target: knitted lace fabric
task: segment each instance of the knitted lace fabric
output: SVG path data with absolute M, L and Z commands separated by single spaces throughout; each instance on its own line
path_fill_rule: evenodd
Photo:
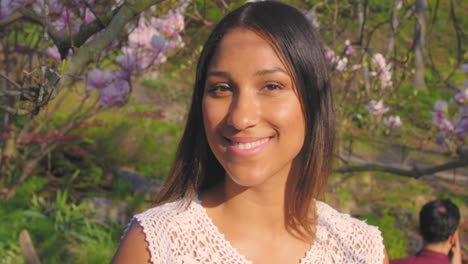
M 217 264 L 253 264 L 237 251 L 224 237 L 218 230 L 206 213 L 205 209 L 198 200 L 192 201 L 188 204 L 182 200 L 172 202 L 149 209 L 135 216 L 130 223 L 137 221 L 141 226 L 145 235 L 153 264 L 167 263 L 182 264 L 210 263 Z M 384 257 L 384 246 L 380 231 L 375 227 L 369 225 L 346 214 L 340 213 L 323 202 L 316 201 L 318 217 L 316 238 L 309 250 L 299 264 L 382 264 Z

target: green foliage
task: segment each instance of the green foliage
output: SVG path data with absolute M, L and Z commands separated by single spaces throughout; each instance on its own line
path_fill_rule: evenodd
M 63 263 L 102 263 L 110 260 L 119 240 L 122 227 L 118 226 L 104 226 L 92 221 L 94 209 L 89 203 L 85 202 L 78 203 L 70 198 L 68 194 L 68 189 L 57 191 L 55 197 L 47 198 L 37 193 L 48 182 L 34 175 L 22 185 L 13 199 L 6 201 L 0 201 L 0 238 L 0 254 L 3 258 L 3 263 L 23 263 L 18 242 L 18 235 L 21 230 L 25 229 L 29 232 L 42 263 L 48 264 Z M 29 195 L 29 200 L 24 198 Z
M 367 223 L 373 225 L 378 226 L 382 233 L 383 238 L 386 249 L 390 259 L 406 257 L 407 255 L 406 251 L 406 247 L 409 243 L 409 241 L 405 234 L 404 230 L 395 226 L 396 218 L 389 213 L 389 209 L 385 208 L 380 216 L 377 216 L 373 214 L 366 215 L 363 219 L 367 219 Z

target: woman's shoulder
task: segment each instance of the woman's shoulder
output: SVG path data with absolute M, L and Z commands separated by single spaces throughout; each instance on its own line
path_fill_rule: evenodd
M 182 242 L 181 239 L 188 239 L 188 232 L 197 220 L 197 216 L 198 212 L 194 204 L 197 202 L 187 198 L 169 202 L 155 206 L 135 215 L 124 232 L 124 237 L 136 227 L 143 236 L 144 240 L 147 244 L 147 248 L 150 253 L 151 263 L 158 263 L 157 261 L 163 261 L 171 256 L 175 244 Z
M 378 227 L 371 225 L 362 220 L 357 219 L 349 215 L 338 211 L 329 205 L 323 202 L 317 201 L 316 204 L 318 218 L 317 225 L 317 239 L 326 244 L 331 245 L 339 256 L 354 263 L 382 263 L 384 255 L 384 247 L 382 235 Z M 361 262 L 359 262 L 365 259 L 368 261 Z
M 171 219 L 175 217 L 180 217 L 185 213 L 190 206 L 191 202 L 189 199 L 180 199 L 173 201 L 154 206 L 143 211 L 133 216 L 140 222 L 143 221 L 165 221 L 165 219 Z

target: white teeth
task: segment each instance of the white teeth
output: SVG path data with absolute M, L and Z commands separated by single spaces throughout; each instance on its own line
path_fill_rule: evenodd
M 245 143 L 234 143 L 235 147 L 236 147 L 240 149 L 250 149 L 256 147 L 265 143 L 269 140 L 269 138 L 265 138 L 257 141 Z

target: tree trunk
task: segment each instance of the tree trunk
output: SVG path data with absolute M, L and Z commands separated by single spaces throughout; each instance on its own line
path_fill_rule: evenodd
M 387 50 L 386 58 L 391 58 L 394 53 L 395 44 L 396 32 L 399 24 L 398 19 L 398 12 L 402 5 L 401 1 L 397 0 L 396 0 L 394 6 L 392 13 L 391 26 L 391 28 L 389 36 L 389 40 Z
M 414 57 L 414 66 L 415 72 L 413 82 L 414 88 L 420 90 L 425 90 L 426 88 L 424 77 L 424 44 L 426 23 L 425 16 L 426 0 L 416 0 L 416 20 L 414 34 L 414 51 L 413 49 Z

